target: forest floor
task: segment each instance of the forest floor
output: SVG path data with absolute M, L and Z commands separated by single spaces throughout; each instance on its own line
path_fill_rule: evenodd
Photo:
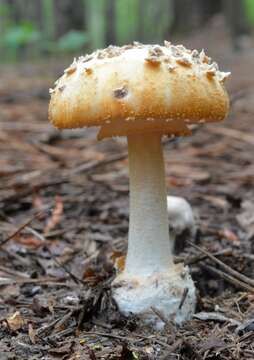
M 0 90 L 0 174 L 1 178 L 0 199 L 0 359 L 120 359 L 187 359 L 254 359 L 254 216 L 254 99 L 253 52 L 247 51 L 242 54 L 233 54 L 216 25 L 214 32 L 208 31 L 184 41 L 192 47 L 209 47 L 223 70 L 232 70 L 232 78 L 227 84 L 231 98 L 231 113 L 224 123 L 200 127 L 191 137 L 165 142 L 165 153 L 168 193 L 187 198 L 197 215 L 198 233 L 195 242 L 199 247 L 208 251 L 208 257 L 188 243 L 180 255 L 189 266 L 198 291 L 197 315 L 179 329 L 168 322 L 163 331 L 157 332 L 140 325 L 139 319 L 134 317 L 127 319 L 120 315 L 111 299 L 110 284 L 115 275 L 114 258 L 125 254 L 128 228 L 128 172 L 126 146 L 124 142 L 114 139 L 97 143 L 95 130 L 58 132 L 47 122 L 48 90 L 67 64 L 51 61 L 45 63 L 2 66 Z M 224 264 L 219 263 L 209 254 L 215 254 Z M 241 279 L 232 269 L 247 277 Z

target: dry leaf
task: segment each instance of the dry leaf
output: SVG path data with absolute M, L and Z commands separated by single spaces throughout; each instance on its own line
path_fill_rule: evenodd
M 96 275 L 94 270 L 90 268 L 86 269 L 83 275 L 83 278 L 84 280 L 87 279 L 85 280 L 89 279 L 94 278 Z
M 118 272 L 122 272 L 124 270 L 126 258 L 125 256 L 121 256 L 117 258 L 116 257 L 115 263 L 115 265 L 114 263 L 116 269 Z
M 74 344 L 72 341 L 63 345 L 62 344 L 58 347 L 53 348 L 49 349 L 49 353 L 53 355 L 60 356 L 58 355 L 69 354 L 73 351 L 72 350 Z
M 208 195 L 204 195 L 203 193 L 202 198 L 210 203 L 215 207 L 221 208 L 223 209 L 227 209 L 229 206 L 229 204 L 225 198 L 216 196 Z
M 113 262 L 114 262 L 114 266 L 117 272 L 120 272 L 124 270 L 125 264 L 125 259 L 126 257 L 121 253 L 123 252 L 118 251 L 114 251 L 110 257 Z
M 17 236 L 15 239 L 15 241 L 19 243 L 28 247 L 36 248 L 40 247 L 43 243 L 42 240 L 39 239 L 33 236 Z
M 32 324 L 30 322 L 28 325 L 28 334 L 30 339 L 33 345 L 34 344 L 36 343 L 36 332 L 33 328 Z
M 38 210 L 41 210 L 42 209 L 44 204 L 43 203 L 42 197 L 37 194 L 38 193 L 33 193 L 32 200 L 33 207 Z
M 229 229 L 226 228 L 219 231 L 219 236 L 228 240 L 232 242 L 234 245 L 239 246 L 240 246 L 240 241 L 238 237 L 234 232 Z
M 63 213 L 63 204 L 62 200 L 60 196 L 56 196 L 55 199 L 55 206 L 52 212 L 52 216 L 49 219 L 44 230 L 44 233 L 48 233 L 51 230 L 57 226 L 60 221 Z
M 16 312 L 6 319 L 8 326 L 12 331 L 16 331 L 22 328 L 26 323 L 26 321 L 22 316 L 18 310 L 17 312 Z
M 51 313 L 54 314 L 54 308 L 56 304 L 56 302 L 54 298 L 53 297 L 49 297 L 47 300 L 48 308 Z

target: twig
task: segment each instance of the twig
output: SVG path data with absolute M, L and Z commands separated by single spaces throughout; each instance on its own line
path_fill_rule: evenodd
M 65 315 L 62 317 L 55 319 L 50 323 L 49 324 L 38 329 L 37 328 L 36 335 L 37 336 L 42 337 L 43 334 L 44 338 L 50 331 L 54 331 L 54 329 L 59 328 L 71 317 L 76 310 L 77 309 L 72 309 Z M 58 334 L 53 334 L 53 336 L 56 335 Z
M 62 179 L 59 175 L 60 179 L 50 181 L 43 183 L 37 184 L 30 187 L 26 188 L 25 189 L 1 199 L 0 201 L 0 205 L 1 207 L 5 207 L 8 206 L 3 203 L 6 203 L 7 201 L 12 203 L 13 202 L 20 199 L 24 198 L 28 196 L 35 190 L 39 190 L 44 189 L 49 187 L 54 186 L 60 185 L 69 181 L 67 177 L 62 177 Z
M 106 337 L 123 341 L 127 341 L 131 343 L 138 341 L 137 339 L 128 337 L 121 336 L 110 333 L 111 334 L 99 332 L 88 332 L 84 334 L 87 335 L 92 335 Z M 147 336 L 139 335 L 135 334 L 136 336 L 145 340 L 151 340 L 169 349 L 171 349 L 171 346 L 164 342 L 152 336 Z
M 72 317 L 76 310 L 77 309 L 73 309 L 68 312 L 63 317 L 59 318 L 57 323 L 55 324 L 54 328 L 57 329 L 62 328 L 65 323 Z
M 123 160 L 128 157 L 128 153 L 126 151 L 125 153 L 113 155 L 112 156 L 107 158 L 107 159 L 97 161 L 93 161 L 86 163 L 83 164 L 73 169 L 69 170 L 66 176 L 72 176 L 72 175 L 86 171 L 86 172 L 102 166 L 105 166 L 117 161 Z
M 25 223 L 18 228 L 15 232 L 5 239 L 0 242 L 0 247 L 1 247 L 16 236 L 25 228 L 29 225 L 36 219 L 40 217 L 41 215 L 47 211 L 51 210 L 49 209 L 45 209 L 47 210 L 43 210 L 34 215 L 34 216 Z
M 174 261 L 176 264 L 179 263 L 184 262 L 184 265 L 191 265 L 206 259 L 208 256 L 205 254 L 201 254 L 197 255 L 184 257 L 182 256 L 176 256 L 174 257 Z M 220 256 L 232 254 L 232 250 L 230 248 L 226 248 L 226 249 L 216 252 L 211 255 L 215 256 Z
M 59 281 L 59 279 L 56 279 L 48 277 L 49 278 L 26 279 L 28 278 L 21 279 L 23 278 L 14 279 L 10 278 L 10 284 L 40 284 L 41 286 L 45 285 L 46 286 L 54 286 L 67 287 L 71 287 L 69 284 Z
M 183 292 L 183 293 L 180 304 L 179 305 L 178 309 L 180 310 L 182 307 L 185 301 L 188 294 L 189 289 L 187 288 L 185 288 Z
M 58 341 L 63 337 L 68 336 L 66 335 L 71 335 L 76 330 L 76 326 L 71 326 L 73 327 L 69 327 L 59 332 L 49 336 L 49 337 L 46 338 L 46 341 L 50 342 L 53 341 L 53 342 Z
M 67 183 L 70 181 L 70 177 L 79 173 L 84 172 L 88 172 L 94 169 L 111 164 L 111 163 L 125 159 L 129 155 L 126 153 L 114 155 L 106 159 L 99 161 L 92 161 L 88 163 L 83 164 L 73 169 L 68 170 L 65 174 L 59 175 L 59 179 L 46 182 L 45 183 L 37 184 L 29 188 L 24 189 L 24 190 L 6 197 L 0 200 L 0 206 L 3 207 L 5 202 L 11 202 L 28 196 L 32 193 L 34 189 L 38 190 Z
M 226 316 L 219 312 L 207 312 L 203 311 L 193 315 L 194 318 L 204 321 L 211 321 L 226 322 L 230 323 L 233 326 L 238 326 L 242 323 L 240 321 L 230 318 L 226 317 Z
M 47 246 L 45 237 L 37 231 L 31 228 L 29 230 L 42 241 L 45 242 L 44 247 L 49 253 L 52 258 L 57 265 L 58 266 L 66 272 L 76 284 L 80 284 L 85 285 L 85 282 L 81 279 L 80 279 L 76 276 L 70 271 L 62 264 L 58 261 L 56 257 L 52 252 L 48 246 Z
M 41 336 L 46 334 L 47 332 L 52 331 L 55 326 L 59 321 L 59 318 L 55 319 L 53 321 L 46 325 L 36 330 L 36 336 Z
M 237 287 L 239 287 L 247 291 L 254 293 L 254 288 L 245 283 L 226 273 L 212 266 L 208 265 L 201 265 L 201 267 L 214 273 L 218 275 L 233 285 Z
M 169 321 L 160 310 L 152 306 L 151 305 L 151 309 L 155 314 L 156 315 L 157 315 L 162 322 L 166 324 L 165 325 L 169 330 L 170 328 L 170 332 L 175 336 L 175 332 L 174 327 L 173 328 L 171 321 L 170 323 L 170 319 Z
M 0 266 L 0 271 L 1 271 L 7 274 L 20 278 L 30 278 L 30 275 L 26 274 L 22 272 L 13 270 L 3 266 Z
M 207 255 L 207 257 L 217 264 L 224 270 L 229 273 L 232 277 L 235 277 L 241 281 L 244 282 L 252 287 L 254 287 L 254 280 L 253 280 L 246 276 L 233 269 L 229 266 L 224 263 L 220 260 L 218 259 L 206 250 L 203 249 L 196 245 L 191 242 L 188 241 L 189 244 L 201 252 Z
M 162 322 L 166 324 L 168 324 L 168 321 L 161 311 L 153 306 L 151 306 L 151 310 L 153 311 L 155 315 L 157 315 Z
M 182 339 L 178 339 L 180 340 L 175 341 L 173 345 L 171 345 L 170 349 L 171 350 L 166 352 L 168 353 L 164 354 L 164 356 L 159 360 L 166 360 L 170 359 L 170 355 L 171 357 L 175 351 L 176 351 L 178 347 L 182 345 L 183 340 Z
M 96 332 L 88 332 L 84 334 L 86 335 L 99 336 L 115 339 L 123 341 L 127 341 L 132 342 L 136 340 L 133 338 L 126 337 L 110 333 Z

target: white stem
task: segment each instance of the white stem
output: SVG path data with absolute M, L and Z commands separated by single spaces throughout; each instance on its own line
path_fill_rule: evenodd
M 167 210 L 164 164 L 161 141 L 161 135 L 157 134 L 147 134 L 143 135 L 132 135 L 128 137 L 129 163 L 130 191 L 130 218 L 129 231 L 128 250 L 125 269 L 125 273 L 139 275 L 149 275 L 158 272 L 168 270 L 173 263 L 172 256 L 172 240 L 169 239 L 169 232 Z

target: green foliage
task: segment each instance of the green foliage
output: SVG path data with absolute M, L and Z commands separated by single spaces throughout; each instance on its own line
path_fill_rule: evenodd
M 8 17 L 10 12 L 9 10 L 9 6 L 6 4 L 0 4 L 0 17 L 6 17 L 4 16 Z
M 72 30 L 70 30 L 70 31 L 63 35 L 58 41 L 57 46 L 60 51 L 67 52 L 74 52 L 83 49 L 85 45 L 89 42 L 89 37 L 87 33 L 82 31 Z
M 145 42 L 161 42 L 167 33 L 172 22 L 173 12 L 170 0 L 116 0 L 116 27 L 118 43 L 122 44 L 137 40 Z
M 18 25 L 9 27 L 3 36 L 2 41 L 3 47 L 4 45 L 7 49 L 8 48 L 16 50 L 22 47 L 32 44 L 36 42 L 40 39 L 40 32 L 36 29 L 32 23 L 28 22 L 23 22 Z
M 247 16 L 249 20 L 252 23 L 250 24 L 254 24 L 254 1 L 252 0 L 245 0 L 246 8 Z

